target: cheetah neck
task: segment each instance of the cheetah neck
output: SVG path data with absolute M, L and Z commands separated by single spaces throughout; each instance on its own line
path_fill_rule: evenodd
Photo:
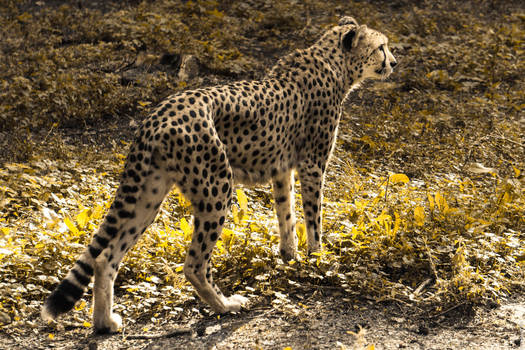
M 322 51 L 316 45 L 306 49 L 296 51 L 287 56 L 283 57 L 272 69 L 267 76 L 267 78 L 275 78 L 296 84 L 305 95 L 306 99 L 311 99 L 306 92 L 312 93 L 313 90 L 331 90 L 338 93 L 337 94 L 335 103 L 342 102 L 346 93 L 343 93 L 350 84 L 345 79 L 345 73 L 342 67 L 327 59 Z M 324 84 L 319 86 L 319 79 L 324 80 Z
M 346 63 L 349 60 L 359 60 L 359 57 L 344 57 L 349 55 L 353 55 L 353 52 L 345 52 L 342 47 L 341 38 L 343 31 L 339 30 L 340 28 L 328 32 L 315 43 L 310 49 L 317 52 L 320 57 L 331 67 L 338 77 L 343 91 L 345 91 L 345 96 L 353 90 L 358 89 L 364 79 L 359 72 L 352 70 L 352 66 Z

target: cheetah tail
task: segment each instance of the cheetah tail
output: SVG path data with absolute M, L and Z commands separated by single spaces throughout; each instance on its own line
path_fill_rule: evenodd
M 74 266 L 67 275 L 47 298 L 41 312 L 41 316 L 46 322 L 56 318 L 59 315 L 72 309 L 77 301 L 82 297 L 93 276 L 94 270 L 94 261 L 92 260 L 88 263 L 88 259 L 83 260 L 84 254 L 80 259 L 76 261 Z
M 109 248 L 111 242 L 118 238 L 119 231 L 116 217 L 123 217 L 133 212 L 136 205 L 136 200 L 132 196 L 138 196 L 143 183 L 143 176 L 138 176 L 134 168 L 133 160 L 128 156 L 119 187 L 114 200 L 103 222 L 89 245 L 65 277 L 48 297 L 45 301 L 41 313 L 41 317 L 46 321 L 54 319 L 61 314 L 66 312 L 72 309 L 77 301 L 82 297 L 94 275 L 96 260 L 106 248 Z M 143 144 L 141 143 L 140 151 L 143 157 L 150 159 L 153 152 L 151 147 L 143 148 Z M 133 145 L 130 154 L 133 154 L 135 149 Z M 143 169 L 143 171 L 149 171 L 149 169 Z

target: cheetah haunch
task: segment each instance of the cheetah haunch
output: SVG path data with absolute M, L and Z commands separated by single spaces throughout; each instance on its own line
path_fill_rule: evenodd
M 184 273 L 200 297 L 219 313 L 239 310 L 246 299 L 240 295 L 224 296 L 212 280 L 210 261 L 212 251 L 220 235 L 231 204 L 233 183 L 262 183 L 272 180 L 280 233 L 280 252 L 284 260 L 295 258 L 297 241 L 295 230 L 293 169 L 297 171 L 300 180 L 307 232 L 308 253 L 319 251 L 321 247 L 321 207 L 324 174 L 335 142 L 342 109 L 342 103 L 348 93 L 366 79 L 383 79 L 391 74 L 396 63 L 387 46 L 387 36 L 357 23 L 352 17 L 343 17 L 337 26 L 329 30 L 311 47 L 293 52 L 279 61 L 265 78 L 259 81 L 246 81 L 178 93 L 167 98 L 144 121 L 130 150 L 120 184 L 108 214 L 87 248 L 64 279 L 46 300 L 41 315 L 47 321 L 73 308 L 94 276 L 94 326 L 97 332 L 115 332 L 121 327 L 121 318 L 112 312 L 114 282 L 121 260 L 155 218 L 162 201 L 174 185 L 191 201 L 194 215 L 194 232 L 184 266 Z

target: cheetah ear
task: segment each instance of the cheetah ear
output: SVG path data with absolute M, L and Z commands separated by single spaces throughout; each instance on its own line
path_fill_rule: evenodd
M 343 49 L 348 51 L 357 46 L 360 40 L 365 34 L 367 27 L 366 25 L 362 25 L 357 28 L 358 29 L 353 29 L 344 34 L 342 40 Z
M 342 42 L 343 49 L 346 51 L 351 51 L 349 50 L 353 47 L 352 43 L 356 34 L 356 30 L 354 28 L 343 35 Z
M 339 26 L 348 25 L 352 24 L 357 26 L 358 24 L 356 20 L 352 17 L 348 16 L 345 16 L 341 18 L 338 24 Z

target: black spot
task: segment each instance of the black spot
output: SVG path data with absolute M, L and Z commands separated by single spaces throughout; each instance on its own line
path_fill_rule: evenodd
M 135 201 L 137 201 L 135 197 L 130 196 L 126 196 L 124 200 L 125 200 L 126 203 L 133 204 L 137 202 Z
M 80 299 L 83 293 L 83 290 L 77 286 L 73 284 L 66 279 L 64 279 L 57 288 L 56 291 L 61 291 L 64 296 L 73 297 L 74 301 Z M 66 298 L 69 299 L 71 298 Z
M 78 282 L 83 285 L 86 286 L 90 283 L 91 279 L 90 277 L 87 277 L 76 270 L 75 269 L 71 269 L 72 272 Z
M 97 243 L 103 248 L 106 248 L 109 242 L 109 240 L 98 235 L 95 235 L 94 238 Z M 113 235 L 112 237 L 114 237 Z
M 277 197 L 275 200 L 277 204 L 280 204 L 286 201 L 287 199 L 287 197 L 283 196 L 279 196 L 281 197 Z
M 200 225 L 200 220 L 197 218 L 195 218 L 194 221 L 194 227 L 195 231 L 197 231 Z
M 118 210 L 118 216 L 121 218 L 130 218 L 132 217 L 132 213 L 128 211 L 124 210 L 120 210 L 119 212 Z
M 93 268 L 89 265 L 82 261 L 78 260 L 76 263 L 83 271 L 86 275 L 92 276 L 94 273 L 94 272 Z
M 95 259 L 96 258 L 99 256 L 102 250 L 103 249 L 96 248 L 91 245 L 89 245 L 88 248 L 89 251 L 91 256 Z

